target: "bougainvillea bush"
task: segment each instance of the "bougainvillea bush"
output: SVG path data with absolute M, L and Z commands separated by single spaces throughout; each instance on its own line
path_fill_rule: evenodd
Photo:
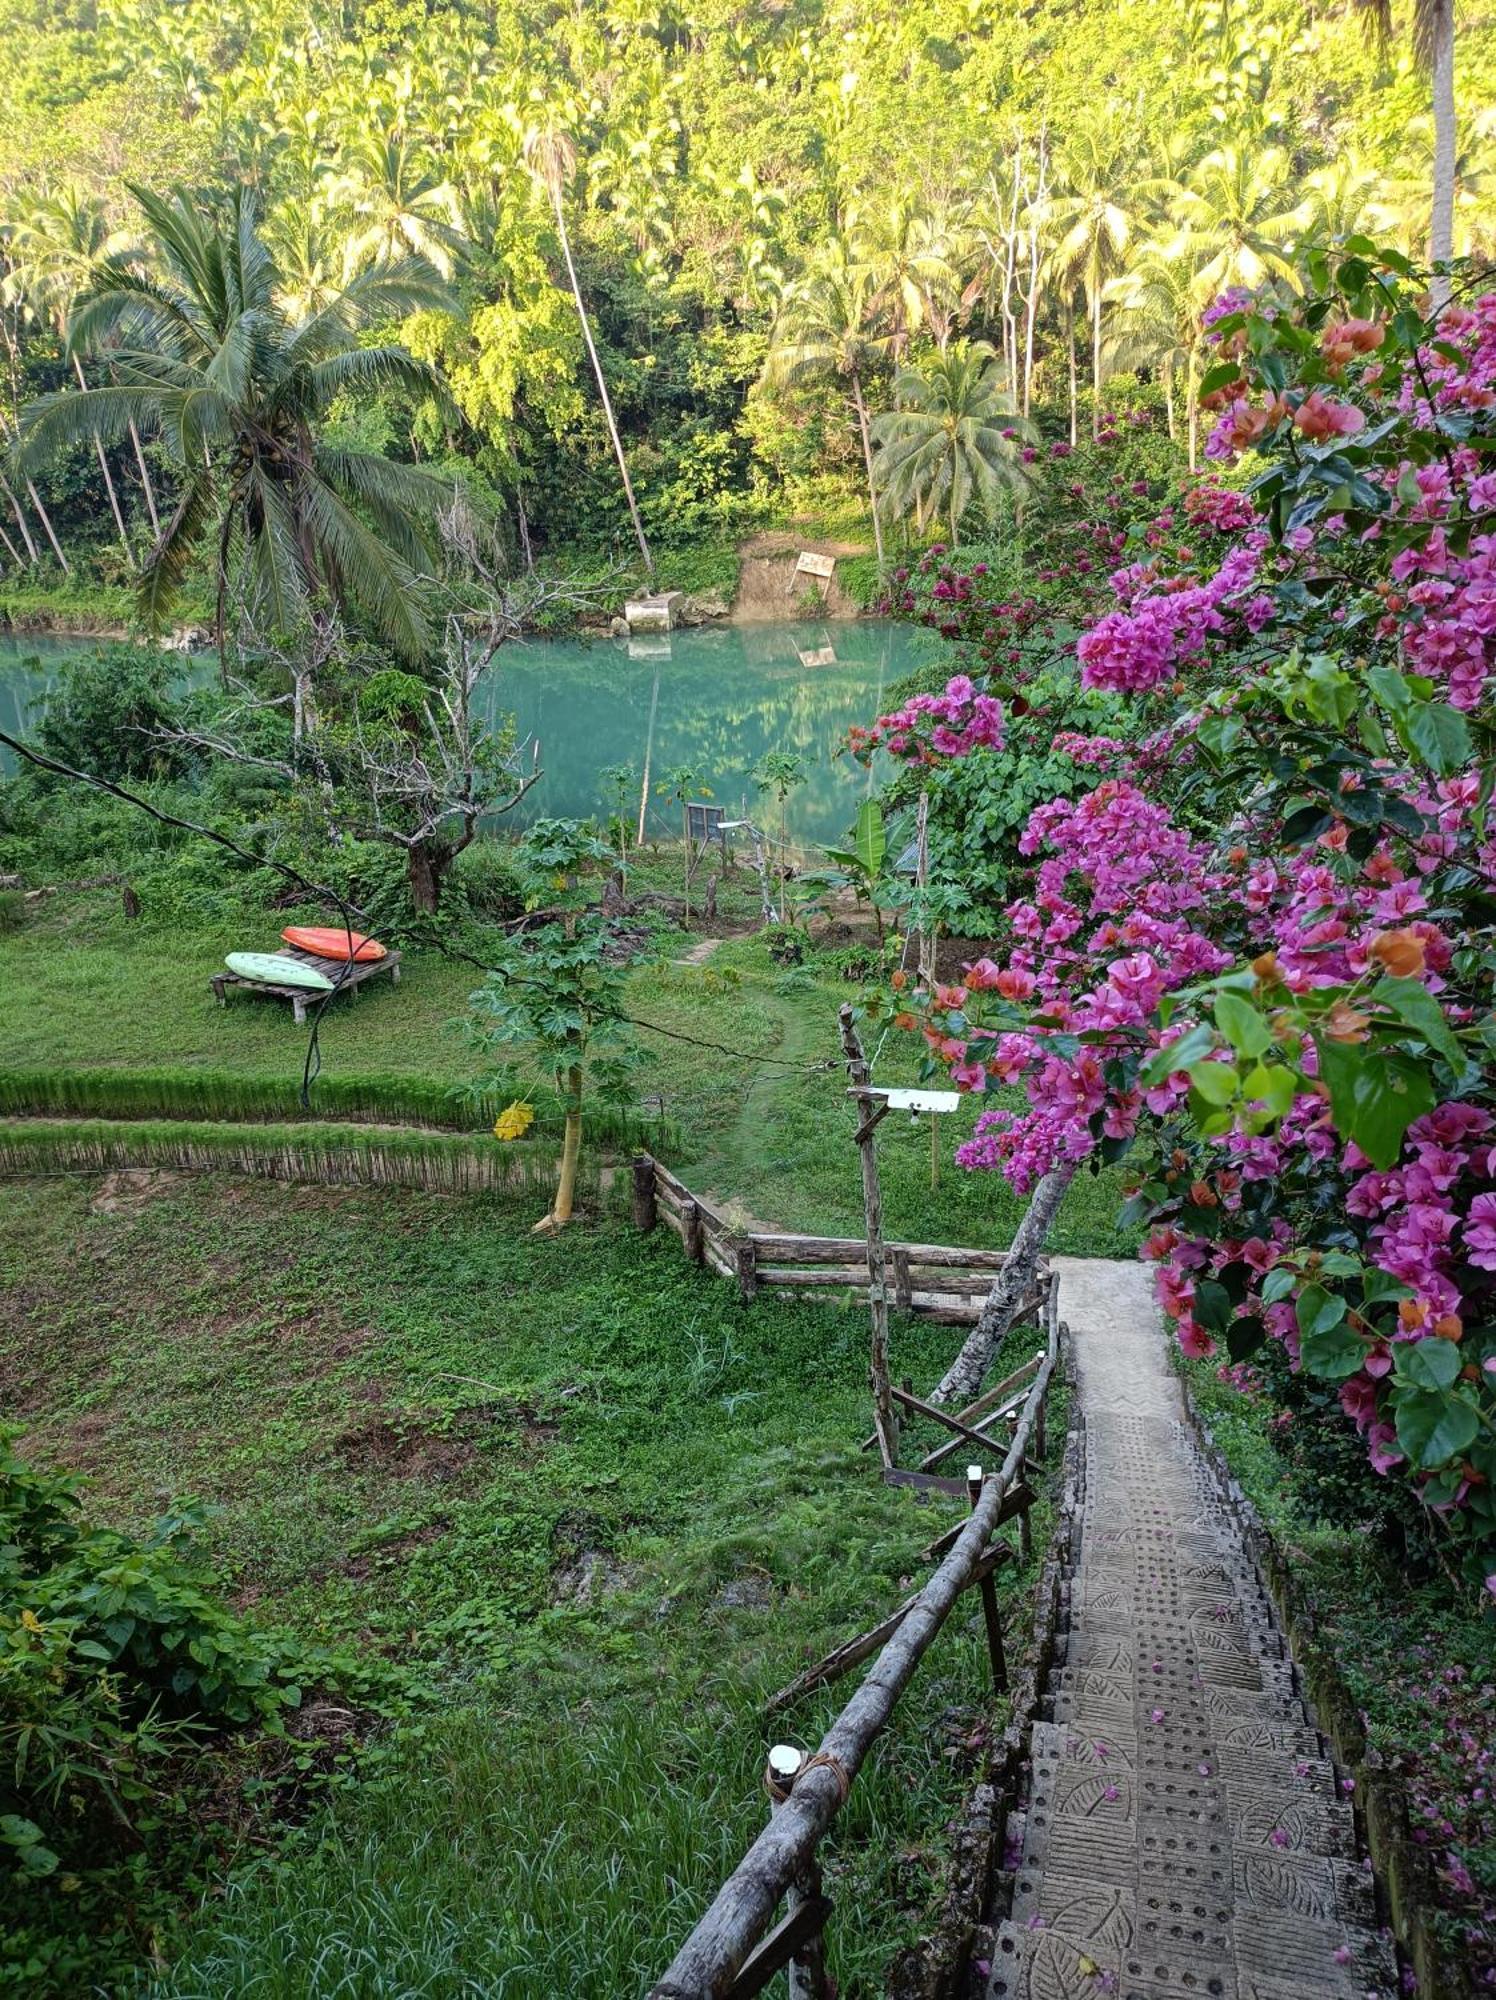
M 1020 843 L 1034 870 L 1028 895 L 1008 908 L 1002 942 L 953 985 L 905 1001 L 903 1017 L 966 1090 L 1026 1096 L 1028 1108 L 984 1111 L 963 1164 L 1002 1171 L 1021 1190 L 1055 1163 L 1127 1159 L 1162 1301 L 1185 1351 L 1238 1371 L 1333 1438 L 1357 1435 L 1368 1481 L 1389 1481 L 1443 1555 L 1496 1593 L 1496 1028 L 1491 1011 L 1496 878 L 1490 673 L 1496 665 L 1496 294 L 1468 285 L 1435 321 L 1425 315 L 1417 276 L 1401 258 L 1355 241 L 1308 266 L 1304 287 L 1228 297 L 1208 317 L 1218 359 L 1202 386 L 1217 415 L 1209 452 L 1244 488 L 1205 483 L 1187 507 L 1129 536 L 1106 609 L 1075 643 L 1083 685 L 1127 697 L 1128 727 L 1066 746 L 1099 782 L 1034 810 Z

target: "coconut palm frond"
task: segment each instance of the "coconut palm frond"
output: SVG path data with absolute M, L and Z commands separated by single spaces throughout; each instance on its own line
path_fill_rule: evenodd
M 205 469 L 185 481 L 174 510 L 144 563 L 138 588 L 138 602 L 147 629 L 157 632 L 166 626 L 190 566 L 203 539 L 211 527 L 217 507 L 215 481 Z
M 310 471 L 297 482 L 297 501 L 309 527 L 334 570 L 334 591 L 355 603 L 385 641 L 408 659 L 418 659 L 432 642 L 432 632 L 422 604 L 422 594 L 416 573 L 364 524 L 330 485 Z

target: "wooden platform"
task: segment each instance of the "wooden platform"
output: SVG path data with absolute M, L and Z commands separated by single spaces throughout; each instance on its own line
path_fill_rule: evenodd
M 387 973 L 394 985 L 400 982 L 401 953 L 392 950 L 381 959 L 348 963 L 326 959 L 285 945 L 275 956 L 316 969 L 335 981 L 338 994 L 351 991 L 368 980 Z M 290 1001 L 296 1024 L 304 1024 L 308 1005 L 330 997 L 304 987 L 246 978 L 225 968 L 211 977 L 210 984 L 220 1005 L 226 1006 L 229 988 L 237 988 Z

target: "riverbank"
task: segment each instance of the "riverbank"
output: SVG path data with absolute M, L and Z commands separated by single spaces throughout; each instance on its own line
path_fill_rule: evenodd
M 681 622 L 689 626 L 732 621 L 759 624 L 803 615 L 839 619 L 862 617 L 878 602 L 879 579 L 866 537 L 843 521 L 805 515 L 763 529 L 743 539 L 656 550 L 654 573 L 647 573 L 636 552 L 559 547 L 540 556 L 538 572 L 589 594 L 588 606 L 545 613 L 530 628 L 537 637 L 608 629 L 629 598 L 648 592 L 681 592 Z M 0 581 L 0 633 L 125 641 L 140 634 L 133 592 L 128 585 L 105 582 L 80 569 L 65 577 L 45 572 Z M 209 592 L 189 589 L 178 609 L 173 642 L 180 646 L 186 634 L 211 627 L 213 608 Z M 836 566 L 830 579 L 795 574 L 795 560 L 801 551 L 831 558 Z

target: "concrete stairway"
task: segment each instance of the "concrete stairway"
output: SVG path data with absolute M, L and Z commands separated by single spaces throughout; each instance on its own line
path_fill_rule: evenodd
M 996 2000 L 1207 2000 L 1396 2000 L 1396 1973 L 1387 1940 L 1376 1930 L 1371 1874 L 1358 1857 L 1352 1805 L 1306 1709 L 1276 1620 L 1184 1417 L 1146 1270 L 1135 1265 L 1059 1258 L 1061 1314 L 1072 1330 L 1086 1431 L 1085 1493 L 1063 1662 L 1050 1678 L 1046 1720 L 1032 1730 L 1031 1780 L 1010 1915 L 998 1931 L 987 1992 Z

